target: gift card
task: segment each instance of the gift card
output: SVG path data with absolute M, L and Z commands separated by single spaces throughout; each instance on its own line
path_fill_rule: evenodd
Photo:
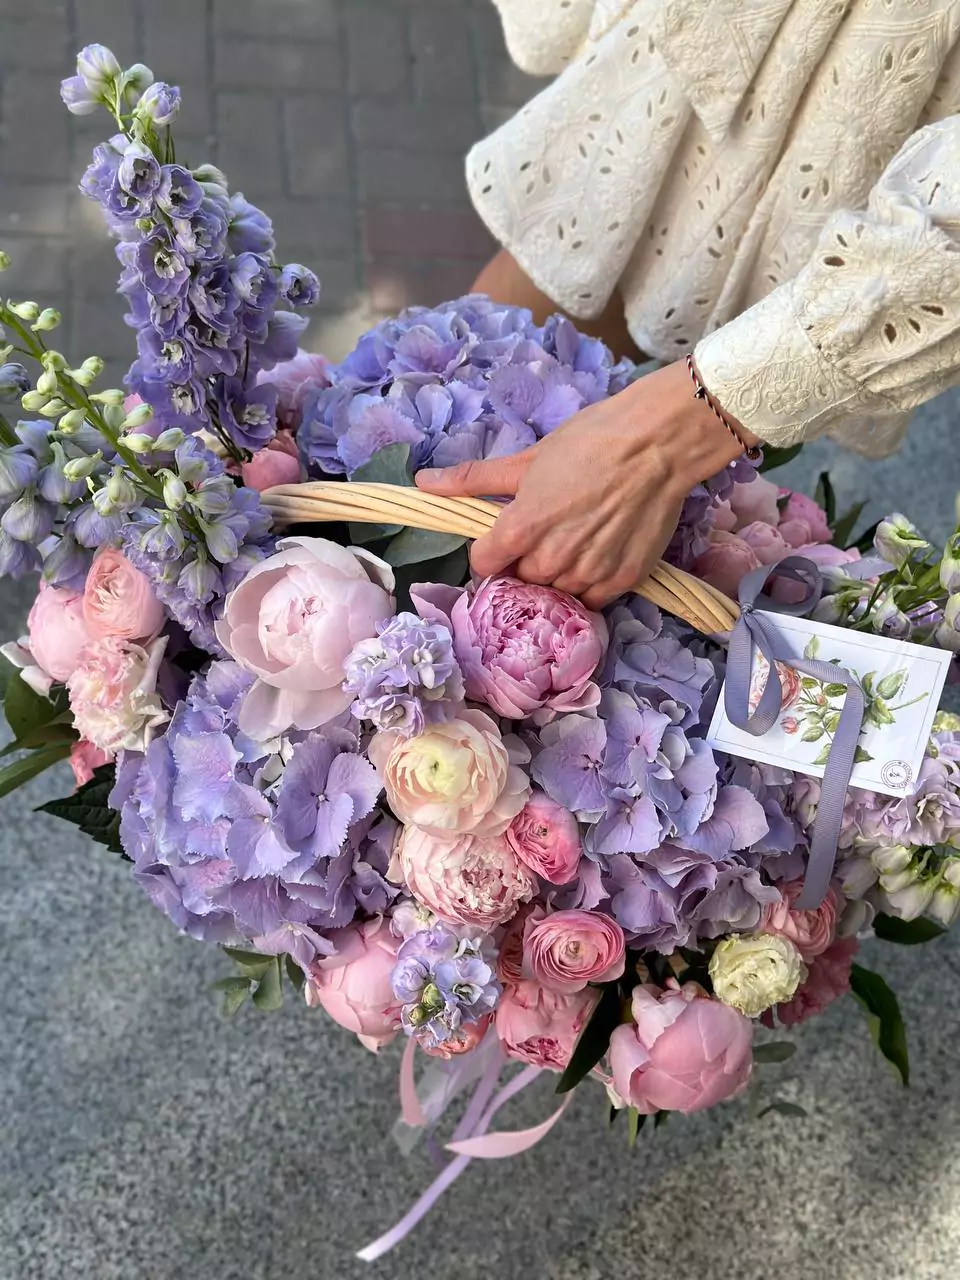
M 763 613 L 793 657 L 835 663 L 858 677 L 865 695 L 865 713 L 850 785 L 890 795 L 908 794 L 914 791 L 952 656 L 951 652 L 773 613 Z M 776 723 L 764 736 L 756 737 L 735 726 L 727 719 L 722 692 L 706 739 L 711 747 L 738 756 L 822 778 L 846 693 L 843 683 L 824 684 L 778 661 L 782 693 L 781 711 Z M 754 645 L 750 690 L 750 711 L 755 711 L 769 675 L 769 665 Z

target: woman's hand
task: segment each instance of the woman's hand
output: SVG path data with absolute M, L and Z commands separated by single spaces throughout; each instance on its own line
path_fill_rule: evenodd
M 695 399 L 687 368 L 679 362 L 640 379 L 618 395 L 587 408 L 530 449 L 508 458 L 464 463 L 448 469 L 420 471 L 415 478 L 420 488 L 444 496 L 504 496 L 512 498 L 491 532 L 476 541 L 471 552 L 472 568 L 482 578 L 509 570 L 525 581 L 552 585 L 582 599 L 590 608 L 599 608 L 646 579 L 676 530 L 683 500 L 695 484 L 722 469 L 742 451 L 737 442 L 702 401 Z

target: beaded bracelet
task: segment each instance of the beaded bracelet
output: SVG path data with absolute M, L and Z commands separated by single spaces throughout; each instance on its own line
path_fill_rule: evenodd
M 763 456 L 760 448 L 756 446 L 748 446 L 741 437 L 738 431 L 704 386 L 695 367 L 692 353 L 688 353 L 686 357 L 687 368 L 694 386 L 694 393 L 696 398 L 704 401 L 716 417 L 739 444 L 746 458 L 752 461 L 759 461 Z

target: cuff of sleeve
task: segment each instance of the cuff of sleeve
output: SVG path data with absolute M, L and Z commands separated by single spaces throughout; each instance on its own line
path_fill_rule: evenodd
M 723 409 L 763 442 L 780 447 L 811 440 L 834 427 L 849 414 L 862 414 L 868 407 L 868 397 L 860 385 L 824 358 L 797 320 L 790 284 L 785 284 L 727 324 L 701 340 L 693 354 L 703 384 Z

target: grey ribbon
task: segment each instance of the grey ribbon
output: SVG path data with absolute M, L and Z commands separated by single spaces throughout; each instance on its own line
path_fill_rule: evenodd
M 745 575 L 738 588 L 741 616 L 730 635 L 724 697 L 725 713 L 733 725 L 758 738 L 772 729 L 781 714 L 782 690 L 777 661 L 821 682 L 846 685 L 844 702 L 826 763 L 818 809 L 811 835 L 809 857 L 802 892 L 795 905 L 798 910 L 817 909 L 825 897 L 834 870 L 847 790 L 854 763 L 865 708 L 863 692 L 858 677 L 836 664 L 794 657 L 768 617 L 761 616 L 756 610 L 769 610 L 802 617 L 818 603 L 822 592 L 822 580 L 816 564 L 802 557 L 792 555 L 772 566 L 764 566 Z M 764 592 L 768 582 L 777 576 L 801 583 L 806 588 L 804 599 L 792 605 L 775 602 Z M 757 708 L 751 713 L 749 704 L 754 644 L 769 664 L 769 675 Z

